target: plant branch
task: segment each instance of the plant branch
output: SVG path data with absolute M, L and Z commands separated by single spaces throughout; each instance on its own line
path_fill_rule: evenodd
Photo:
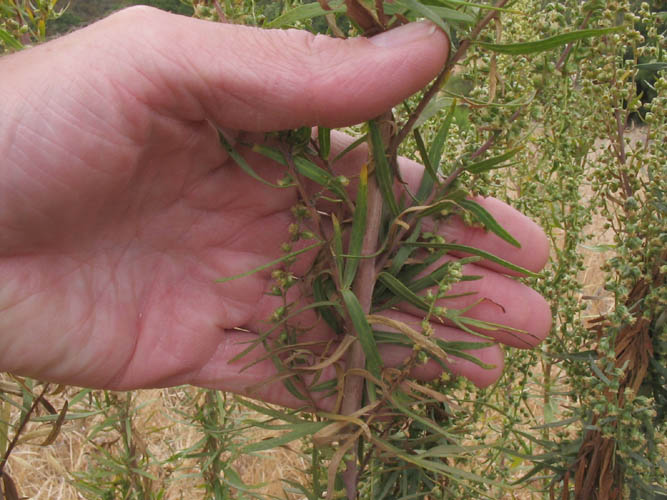
M 33 401 L 30 407 L 26 413 L 14 435 L 13 439 L 8 446 L 6 451 L 0 462 L 0 474 L 4 473 L 4 468 L 9 457 L 16 445 L 25 427 L 30 420 L 32 414 L 44 397 L 49 388 L 49 384 L 45 383 L 41 392 Z
M 428 104 L 437 94 L 441 86 L 445 82 L 454 66 L 464 57 L 472 42 L 489 23 L 498 16 L 499 10 L 492 10 L 474 27 L 469 37 L 462 41 L 456 52 L 447 62 L 445 66 L 429 89 L 425 93 L 421 100 L 406 122 L 393 139 L 389 148 L 389 154 L 390 158 L 395 156 L 399 146 L 410 132 L 417 120 Z M 508 0 L 498 0 L 493 7 L 500 8 L 506 4 Z
M 375 175 L 370 175 L 368 182 L 366 229 L 362 243 L 361 256 L 371 256 L 376 253 L 381 222 L 383 205 L 383 201 Z M 373 290 L 376 282 L 375 257 L 366 257 L 360 263 L 353 290 L 364 312 L 368 314 L 371 310 Z M 361 407 L 365 379 L 359 375 L 348 375 L 345 382 L 342 406 L 342 413 L 347 416 L 354 413 Z M 353 500 L 357 498 L 357 486 L 359 469 L 356 457 L 346 462 L 346 470 L 343 475 L 344 482 L 346 487 L 348 499 Z M 346 360 L 346 370 L 365 368 L 365 356 L 360 342 L 355 342 L 351 347 Z M 393 116 L 390 109 L 379 118 L 383 143 L 388 145 L 393 127 Z

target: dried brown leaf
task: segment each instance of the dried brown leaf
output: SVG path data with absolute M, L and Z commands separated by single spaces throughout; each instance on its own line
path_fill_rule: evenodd
M 320 370 L 325 368 L 331 365 L 336 362 L 344 355 L 347 350 L 357 339 L 355 336 L 349 335 L 345 335 L 342 341 L 332 355 L 328 357 L 324 360 L 320 362 L 310 366 L 303 367 L 299 367 L 300 370 Z
M 434 342 L 405 323 L 378 315 L 369 315 L 367 319 L 370 324 L 378 324 L 392 328 L 407 336 L 411 340 L 418 346 L 428 352 L 432 355 L 442 360 L 447 359 L 447 353 Z
M 63 424 L 64 423 L 68 408 L 68 401 L 65 402 L 54 424 L 50 433 L 47 437 L 41 444 L 41 446 L 47 446 L 53 443 L 56 439 L 59 434 Z
M 345 1 L 347 8 L 346 15 L 358 25 L 358 26 L 364 30 L 364 36 L 371 36 L 384 30 L 383 26 L 378 21 L 372 13 L 358 0 L 347 0 Z
M 2 476 L 4 495 L 2 496 L 2 500 L 20 500 L 17 487 L 13 480 L 7 473 L 3 471 Z

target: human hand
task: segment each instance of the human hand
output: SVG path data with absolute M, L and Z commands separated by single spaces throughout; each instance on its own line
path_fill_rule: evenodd
M 116 389 L 164 386 L 188 383 L 242 393 L 273 376 L 273 364 L 265 360 L 241 372 L 241 367 L 262 356 L 258 349 L 239 362 L 229 362 L 263 327 L 277 303 L 266 292 L 272 283 L 268 271 L 222 285 L 214 280 L 241 273 L 279 257 L 298 193 L 291 189 L 276 190 L 259 183 L 242 172 L 220 146 L 215 126 L 235 138 L 239 131 L 263 132 L 309 125 L 342 126 L 373 117 L 425 85 L 445 62 L 449 45 L 444 35 L 427 25 L 410 25 L 372 39 L 334 40 L 297 31 L 269 31 L 200 21 L 134 7 L 48 44 L 0 59 L 0 109 L 0 253 L 0 369 L 62 383 Z M 456 285 L 455 293 L 472 290 L 490 300 L 471 309 L 469 315 L 531 332 L 531 345 L 546 335 L 550 325 L 549 307 L 537 293 L 497 271 L 492 265 L 469 265 L 483 280 Z M 482 202 L 523 245 L 517 250 L 492 235 L 452 220 L 442 231 L 458 241 L 480 247 L 533 271 L 541 268 L 547 257 L 547 240 L 537 226 L 511 208 L 493 199 Z M 497 368 L 486 371 L 468 362 L 452 360 L 451 370 L 485 386 L 497 378 L 502 368 L 502 350 L 495 345 L 474 353 Z M 300 404 L 277 382 L 262 388 L 252 396 L 291 406 Z M 268 180 L 276 180 L 285 172 L 267 160 L 248 153 L 254 169 Z M 363 152 L 355 152 L 342 159 L 340 171 L 358 171 Z M 404 349 L 384 347 L 382 353 L 387 364 L 398 364 L 405 356 Z M 468 333 L 435 324 L 438 336 L 468 340 Z M 405 161 L 403 178 L 418 182 L 422 168 Z M 439 368 L 427 363 L 414 374 L 424 378 L 438 376 Z M 390 313 L 408 322 L 416 319 L 407 308 Z M 331 336 L 321 324 L 312 330 L 312 336 Z M 514 336 L 498 332 L 500 342 L 515 344 Z M 298 265 L 305 271 L 313 255 L 305 255 Z

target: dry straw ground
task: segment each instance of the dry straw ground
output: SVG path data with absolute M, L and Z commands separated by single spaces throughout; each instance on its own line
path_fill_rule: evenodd
M 96 445 L 111 449 L 118 445 L 119 434 L 97 434 L 92 440 L 88 437 L 92 429 L 101 422 L 104 416 L 99 415 L 86 418 L 67 421 L 54 444 L 44 447 L 39 445 L 49 433 L 50 425 L 31 423 L 9 460 L 7 470 L 16 482 L 23 497 L 38 500 L 70 500 L 86 498 L 73 484 L 73 475 L 96 466 L 93 457 L 98 452 Z M 167 389 L 138 391 L 133 402 L 136 413 L 132 420 L 135 439 L 145 451 L 159 460 L 165 459 L 178 450 L 184 450 L 204 437 L 198 428 L 186 422 L 180 413 L 191 411 L 197 389 L 185 387 Z M 263 453 L 261 456 L 245 456 L 234 462 L 234 468 L 247 484 L 266 484 L 258 491 L 262 496 L 294 499 L 304 498 L 298 495 L 284 493 L 282 480 L 287 479 L 307 483 L 308 457 L 300 453 L 298 445 Z M 604 275 L 599 268 L 610 256 L 609 252 L 594 251 L 590 248 L 581 247 L 586 265 L 580 277 L 582 299 L 588 306 L 584 313 L 584 319 L 591 319 L 607 311 L 612 304 L 610 298 L 604 293 Z M 165 500 L 206 498 L 200 478 L 196 477 L 194 459 L 180 460 L 178 469 L 171 464 L 149 469 L 156 479 L 154 488 L 165 487 Z M 611 235 L 603 231 L 601 218 L 596 218 L 587 231 L 595 236 L 591 241 L 591 246 L 610 243 Z M 59 395 L 48 399 L 58 409 L 78 392 L 78 388 L 67 388 Z M 266 431 L 255 428 L 244 432 L 243 438 L 254 442 L 268 436 Z M 539 498 L 535 494 L 518 492 L 504 498 L 525 499 Z M 635 129 L 631 135 L 633 141 L 642 140 L 642 129 Z M 543 406 L 536 402 L 533 411 L 542 416 Z M 237 419 L 253 418 L 252 413 L 235 415 Z M 588 187 L 582 186 L 583 193 L 590 198 L 593 194 Z M 77 406 L 76 411 L 83 411 L 85 400 Z M 12 409 L 12 420 L 17 417 Z M 8 375 L 2 375 L 4 380 L 8 380 Z M 598 149 L 606 147 L 602 142 Z

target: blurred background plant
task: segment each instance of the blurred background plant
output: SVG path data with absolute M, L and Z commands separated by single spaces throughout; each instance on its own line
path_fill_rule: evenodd
M 417 122 L 423 144 L 432 145 L 449 120 L 438 162 L 446 174 L 461 161 L 485 161 L 513 152 L 506 168 L 479 173 L 465 172 L 457 178 L 462 188 L 503 198 L 542 224 L 553 245 L 550 264 L 540 279 L 526 279 L 551 302 L 555 321 L 550 337 L 536 351 L 507 350 L 505 374 L 496 385 L 481 391 L 462 379 L 436 381 L 427 387 L 434 393 L 410 409 L 414 417 L 384 431 L 387 442 L 404 444 L 402 451 L 371 449 L 363 458 L 358 497 L 366 499 L 399 498 L 663 499 L 667 496 L 665 422 L 667 407 L 667 289 L 665 285 L 667 234 L 667 150 L 665 11 L 660 1 L 522 0 L 507 2 L 467 52 Z M 277 409 L 208 390 L 185 387 L 123 394 L 47 385 L 6 374 L 0 384 L 0 467 L 4 497 L 64 498 L 322 498 L 327 488 L 327 468 L 337 449 L 321 446 L 311 438 L 323 418 Z M 82 1 L 0 0 L 0 51 L 17 50 L 88 23 L 116 9 L 138 2 L 211 20 L 353 35 L 356 29 L 341 3 L 331 2 L 327 17 L 319 2 L 281 1 Z M 476 23 L 492 9 L 460 0 L 397 1 L 422 15 L 444 17 L 456 50 L 464 43 Z M 561 42 L 546 50 L 529 52 L 508 44 L 545 39 L 578 29 L 624 27 L 603 36 Z M 409 134 L 398 152 L 423 162 L 418 139 Z M 425 442 L 424 421 L 437 422 L 442 441 Z M 397 120 L 405 120 L 410 111 L 396 109 Z M 414 109 L 418 96 L 406 102 L 406 109 Z M 342 491 L 341 477 L 336 477 L 336 491 Z M 437 473 L 423 466 L 438 463 Z

